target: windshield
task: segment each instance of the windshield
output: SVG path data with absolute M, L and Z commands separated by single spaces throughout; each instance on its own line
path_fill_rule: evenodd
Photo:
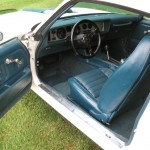
M 100 14 L 101 12 L 101 14 L 112 13 L 118 13 L 122 14 L 120 13 L 128 14 L 132 14 L 134 13 L 125 10 L 109 6 L 104 5 L 100 5 L 91 3 L 80 2 L 77 4 L 63 15 L 61 16 L 63 17 L 77 15 L 92 14 L 98 14 L 96 13 Z

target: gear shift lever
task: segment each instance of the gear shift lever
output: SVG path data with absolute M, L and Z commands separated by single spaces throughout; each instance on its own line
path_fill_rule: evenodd
M 106 55 L 107 53 L 107 59 L 110 60 L 109 52 L 108 49 L 108 45 L 105 45 Z

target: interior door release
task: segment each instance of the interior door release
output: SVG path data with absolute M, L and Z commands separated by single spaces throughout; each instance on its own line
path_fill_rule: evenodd
M 22 63 L 22 60 L 18 59 L 19 58 L 14 59 L 6 58 L 5 63 L 6 64 L 10 64 L 15 63 L 19 65 L 23 64 Z

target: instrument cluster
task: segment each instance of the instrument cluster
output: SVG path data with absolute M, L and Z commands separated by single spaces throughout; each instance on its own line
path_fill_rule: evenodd
M 65 27 L 60 27 L 51 29 L 49 33 L 49 39 L 48 37 L 49 41 L 48 39 L 49 42 L 54 41 L 69 39 L 71 38 L 71 31 L 73 27 L 74 26 L 63 26 Z M 82 24 L 76 28 L 75 33 L 77 35 L 82 33 L 83 35 L 86 32 L 91 30 L 92 28 L 92 24 L 90 23 L 84 23 Z M 106 26 L 108 25 L 106 25 L 108 21 L 105 24 L 105 21 L 100 21 L 102 22 L 95 22 L 99 28 L 99 29 L 101 33 L 106 32 L 105 29 L 106 31 Z

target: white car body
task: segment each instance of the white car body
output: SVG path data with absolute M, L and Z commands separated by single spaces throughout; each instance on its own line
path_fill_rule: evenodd
M 48 19 L 49 18 L 49 14 L 44 14 L 35 12 L 23 11 L 16 11 L 18 12 L 14 12 L 6 14 L 0 15 L 0 21 L 1 19 L 0 28 L 0 32 L 4 33 L 3 34 L 3 39 L 0 43 L 4 42 L 16 36 L 30 32 L 33 25 L 34 26 L 36 24 Z
M 78 107 L 71 105 L 71 103 L 65 99 L 61 98 L 55 99 L 49 92 L 45 87 L 45 89 L 41 88 L 42 83 L 39 79 L 37 75 L 36 66 L 36 57 L 35 52 L 39 41 L 34 39 L 33 35 L 38 32 L 41 27 L 47 22 L 53 22 L 56 16 L 60 17 L 64 10 L 75 1 L 67 0 L 58 6 L 52 13 L 48 13 L 42 14 L 34 12 L 25 12 L 21 11 L 3 15 L 0 16 L 0 20 L 3 20 L 4 23 L 6 18 L 7 20 L 8 27 L 0 25 L 0 30 L 4 35 L 4 39 L 1 43 L 17 35 L 27 33 L 29 34 L 25 35 L 28 39 L 22 41 L 27 47 L 30 53 L 30 61 L 32 76 L 33 82 L 32 80 L 32 85 L 31 89 L 41 97 L 45 101 L 64 117 L 91 139 L 101 147 L 105 150 L 139 150 L 137 149 L 150 150 L 150 141 L 149 143 L 150 135 L 149 125 L 150 119 L 149 120 L 150 105 L 149 103 L 150 95 L 147 99 L 143 107 L 137 117 L 129 140 L 125 142 L 121 140 L 114 134 L 107 129 L 104 125 L 100 123 L 85 112 L 81 111 Z M 148 13 L 150 12 L 148 2 L 131 0 L 102 0 L 104 1 L 98 0 L 94 0 L 101 3 L 102 2 L 114 3 L 116 4 L 138 9 Z M 35 28 L 32 32 L 28 33 L 33 25 L 40 22 L 43 22 Z M 29 14 L 34 14 L 34 18 L 34 20 L 30 21 L 33 17 Z M 17 15 L 18 19 L 13 20 Z M 23 18 L 24 22 L 21 22 Z M 31 19 L 29 17 L 31 16 Z

